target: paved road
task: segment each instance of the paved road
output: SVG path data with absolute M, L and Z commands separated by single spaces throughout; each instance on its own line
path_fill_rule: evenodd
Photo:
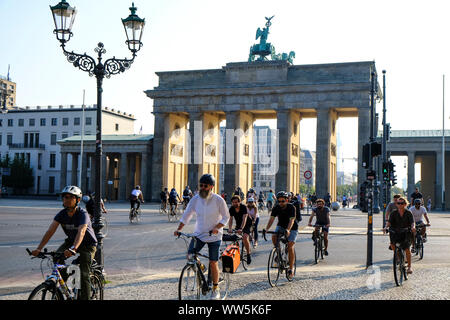
M 374 215 L 374 271 L 365 269 L 367 245 L 366 241 L 367 215 L 356 210 L 348 209 L 333 212 L 329 251 L 330 255 L 318 264 L 314 265 L 311 235 L 312 229 L 305 226 L 309 217 L 305 215 L 296 245 L 297 257 L 297 273 L 295 281 L 290 283 L 283 279 L 278 288 L 271 288 L 267 282 L 266 265 L 271 244 L 261 239 L 249 270 L 233 275 L 230 299 L 450 299 L 448 285 L 450 278 L 450 252 L 448 248 L 450 237 L 450 213 L 430 213 L 432 226 L 429 230 L 429 240 L 425 247 L 425 256 L 422 262 L 413 257 L 414 273 L 401 289 L 394 286 L 391 265 L 392 252 L 387 250 L 388 238 L 381 233 L 382 215 Z M 155 204 L 144 204 L 143 221 L 137 225 L 130 225 L 128 218 L 128 203 L 107 204 L 108 210 L 109 233 L 104 246 L 107 277 L 110 282 L 105 290 L 105 299 L 176 299 L 178 275 L 185 262 L 186 247 L 182 240 L 175 240 L 172 234 L 176 227 L 176 223 L 169 223 L 166 216 L 159 215 Z M 54 216 L 61 207 L 61 203 L 56 201 L 18 200 L 0 199 L 0 299 L 26 299 L 31 288 L 42 281 L 39 261 L 29 259 L 24 248 L 35 248 Z M 48 245 L 49 250 L 55 248 L 65 239 L 62 231 L 58 231 Z M 268 219 L 267 214 L 262 214 L 260 227 L 265 226 Z M 184 231 L 192 231 L 194 221 Z

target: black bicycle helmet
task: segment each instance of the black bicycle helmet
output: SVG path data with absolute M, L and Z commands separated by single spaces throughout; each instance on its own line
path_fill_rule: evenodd
M 281 197 L 284 197 L 286 200 L 288 197 L 288 196 L 287 192 L 283 191 L 279 191 L 276 196 L 277 199 Z
M 207 184 L 210 185 L 215 186 L 215 179 L 213 175 L 209 174 L 206 174 L 202 175 L 199 181 L 199 183 Z

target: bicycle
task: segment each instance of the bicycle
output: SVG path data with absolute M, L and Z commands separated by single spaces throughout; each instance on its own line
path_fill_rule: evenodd
M 272 211 L 273 205 L 272 201 L 267 201 L 266 208 L 267 206 L 268 214 L 270 215 Z
M 178 285 L 178 292 L 179 300 L 199 300 L 203 298 L 206 299 L 206 295 L 210 292 L 212 292 L 212 281 L 209 267 L 207 271 L 208 273 L 205 278 L 205 274 L 206 266 L 200 261 L 199 256 L 208 259 L 210 258 L 208 256 L 198 252 L 196 253 L 187 255 L 187 263 L 183 268 L 180 275 Z M 230 273 L 223 272 L 221 264 L 221 259 L 219 259 L 219 287 L 221 299 L 225 300 L 228 294 L 231 280 Z M 187 249 L 189 247 L 188 240 L 190 237 L 196 242 L 198 238 L 193 234 L 186 234 L 178 231 L 178 238 L 182 237 L 186 244 Z M 220 255 L 221 257 L 223 250 Z
M 323 228 L 320 233 L 316 232 L 319 231 L 317 229 L 313 231 L 314 251 L 315 264 L 318 264 L 319 258 L 320 257 L 323 261 L 324 257 L 324 245 L 325 247 L 324 241 L 324 237 Z M 322 225 L 314 225 L 314 228 L 318 228 L 323 226 Z
M 422 230 L 425 226 L 420 225 L 416 225 L 416 235 L 414 240 L 415 246 L 415 254 L 419 256 L 419 260 L 421 260 L 423 259 L 424 251 L 424 244 L 422 234 Z
M 236 243 L 233 243 L 241 247 L 240 252 L 240 258 L 241 264 L 244 270 L 248 270 L 247 257 L 248 253 L 242 240 L 242 236 L 241 236 L 237 234 L 235 229 L 233 229 L 231 234 L 226 235 L 225 233 L 223 236 L 223 241 L 231 241 Z M 238 240 L 241 240 L 241 244 L 239 245 L 238 241 L 233 241 L 232 238 L 226 238 L 229 237 L 233 237 L 235 236 L 239 236 Z M 253 240 L 251 235 L 249 236 L 250 246 L 253 247 Z M 222 230 L 227 231 L 229 230 L 225 228 Z M 252 227 L 251 229 L 251 234 L 252 232 Z M 230 240 L 225 240 L 225 239 L 229 239 Z
M 45 278 L 45 281 L 32 290 L 27 300 L 75 300 L 79 299 L 80 291 L 76 286 L 77 280 L 74 276 L 76 273 L 75 269 L 78 267 L 71 267 L 74 266 L 78 266 L 78 258 L 72 261 L 72 265 L 66 265 L 65 260 L 64 253 L 58 252 L 47 252 L 47 248 L 36 257 L 32 257 L 32 259 L 39 258 L 45 260 L 50 258 L 53 262 L 52 273 Z M 101 266 L 97 264 L 95 260 L 93 260 L 91 268 L 90 280 L 91 286 L 91 291 L 90 300 L 103 300 L 104 294 L 104 286 L 105 280 L 103 275 Z M 60 270 L 65 270 L 65 273 L 69 275 L 65 281 L 60 271 Z M 32 255 L 31 251 L 27 248 L 28 255 Z M 68 274 L 71 270 L 72 274 Z M 42 270 L 42 263 L 41 265 L 41 272 Z
M 265 206 L 263 201 L 258 201 L 258 212 L 262 212 L 261 213 L 264 211 Z
M 159 214 L 165 214 L 163 215 L 167 214 L 167 209 L 168 201 L 166 200 L 161 200 L 159 211 Z
M 129 217 L 130 223 L 133 223 L 133 221 L 137 223 L 141 221 L 141 216 L 142 218 L 141 212 L 141 208 L 139 207 L 138 209 L 137 204 L 137 202 L 135 202 L 134 201 L 133 206 L 130 210 Z
M 404 280 L 408 280 L 407 275 L 405 254 L 405 250 L 401 248 L 400 243 L 395 241 L 395 248 L 393 258 L 393 265 L 394 279 L 397 286 L 401 286 Z M 399 234 L 412 231 L 410 228 L 402 228 L 395 232 L 392 228 L 389 228 L 389 234 Z M 405 235 L 408 236 L 410 235 Z
M 178 203 L 178 205 L 177 206 L 173 204 L 170 205 L 170 208 L 167 214 L 168 216 L 168 221 L 170 222 L 174 222 L 179 221 L 180 218 L 182 214 L 182 210 L 181 207 L 182 203 Z
M 279 232 L 267 231 L 263 229 L 262 232 L 265 241 L 267 241 L 266 234 L 277 234 L 277 241 L 275 247 L 271 251 L 269 255 L 267 271 L 269 284 L 270 284 L 272 288 L 276 286 L 280 276 L 284 271 L 287 279 L 291 283 L 296 273 L 296 257 L 295 246 L 294 249 L 294 267 L 292 270 L 292 277 L 289 277 L 288 271 L 289 267 L 288 246 L 288 241 L 286 236 L 286 232 Z

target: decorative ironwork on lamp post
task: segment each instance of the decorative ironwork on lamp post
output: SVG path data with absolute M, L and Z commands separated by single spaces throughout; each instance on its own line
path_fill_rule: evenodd
M 114 57 L 102 62 L 103 56 L 106 52 L 103 43 L 99 42 L 95 51 L 97 54 L 97 61 L 85 53 L 81 54 L 70 52 L 66 50 L 66 44 L 73 35 L 72 28 L 75 18 L 77 12 L 75 7 L 71 7 L 67 1 L 61 0 L 56 6 L 50 6 L 55 25 L 54 33 L 61 44 L 62 50 L 68 61 L 78 68 L 83 71 L 88 72 L 89 76 L 95 76 L 97 81 L 97 105 L 96 142 L 95 165 L 96 169 L 95 176 L 95 202 L 94 221 L 93 226 L 98 242 L 96 258 L 97 262 L 103 266 L 103 240 L 104 236 L 101 231 L 104 225 L 102 220 L 101 201 L 102 190 L 101 181 L 102 163 L 101 159 L 102 153 L 102 138 L 101 136 L 102 124 L 101 118 L 102 114 L 102 85 L 104 77 L 108 78 L 112 75 L 121 73 L 129 69 L 142 45 L 141 40 L 145 23 L 145 19 L 139 18 L 136 14 L 137 9 L 132 2 L 131 13 L 128 17 L 122 20 L 127 38 L 126 44 L 132 53 L 132 59 L 117 59 Z

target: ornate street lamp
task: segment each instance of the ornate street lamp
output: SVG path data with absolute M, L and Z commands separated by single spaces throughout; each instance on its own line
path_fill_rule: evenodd
M 102 153 L 102 140 L 101 136 L 102 124 L 102 85 L 104 77 L 110 78 L 111 75 L 118 74 L 130 68 L 138 51 L 142 46 L 141 39 L 145 23 L 145 19 L 139 18 L 136 14 L 137 9 L 133 3 L 130 9 L 131 13 L 126 19 L 122 19 L 127 38 L 126 42 L 129 49 L 132 53 L 132 59 L 121 59 L 111 58 L 102 63 L 102 56 L 106 51 L 102 42 L 98 43 L 97 47 L 94 51 L 98 54 L 97 58 L 97 62 L 91 57 L 85 54 L 79 54 L 65 50 L 66 44 L 74 34 L 71 31 L 77 11 L 64 0 L 61 0 L 61 2 L 54 6 L 50 6 L 55 24 L 55 28 L 54 33 L 61 44 L 63 51 L 69 62 L 81 70 L 87 72 L 91 76 L 95 75 L 97 82 L 97 103 L 96 146 L 95 163 L 96 168 L 95 177 L 95 204 L 94 221 L 93 226 L 98 242 L 96 257 L 97 262 L 103 266 L 103 240 L 104 236 L 101 231 L 104 226 L 101 209 L 101 200 L 102 188 L 101 181 L 102 163 L 101 159 Z

